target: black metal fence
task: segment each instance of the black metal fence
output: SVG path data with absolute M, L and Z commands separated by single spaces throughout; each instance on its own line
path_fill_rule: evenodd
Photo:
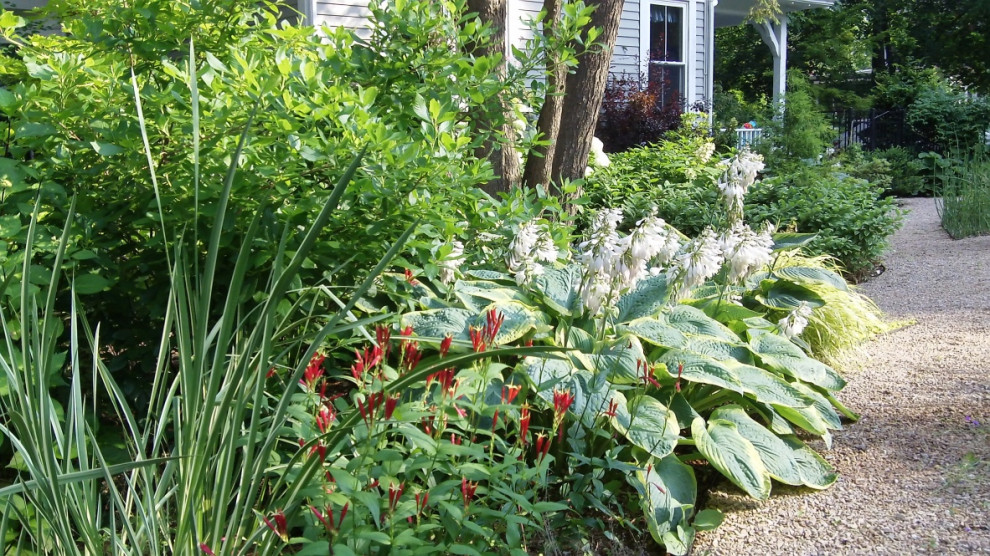
M 906 111 L 902 109 L 879 110 L 875 109 L 857 111 L 852 109 L 830 113 L 837 135 L 835 145 L 838 149 L 856 144 L 868 151 L 883 149 L 896 146 L 908 148 L 920 152 L 934 148 L 927 139 L 912 129 L 906 121 Z

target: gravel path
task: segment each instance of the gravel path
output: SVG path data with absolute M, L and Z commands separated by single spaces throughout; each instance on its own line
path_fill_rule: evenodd
M 771 500 L 762 503 L 748 498 L 729 483 L 718 485 L 707 503 L 726 512 L 726 522 L 716 531 L 698 534 L 693 555 L 817 555 L 990 554 L 990 236 L 953 241 L 942 229 L 932 199 L 907 199 L 903 206 L 911 211 L 903 228 L 894 237 L 884 273 L 861 287 L 895 321 L 910 319 L 916 323 L 881 336 L 861 349 L 861 369 L 846 372 L 849 384 L 839 397 L 863 418 L 835 435 L 832 449 L 822 452 L 842 475 L 833 488 L 820 492 L 775 484 Z

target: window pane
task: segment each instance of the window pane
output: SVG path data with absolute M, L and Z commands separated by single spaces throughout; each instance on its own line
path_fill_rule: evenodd
M 666 61 L 683 62 L 682 52 L 683 34 L 682 22 L 683 18 L 683 9 L 679 8 L 661 5 L 650 5 L 650 59 L 656 61 Z
M 661 106 L 665 106 L 682 103 L 683 97 L 684 74 L 685 68 L 682 66 L 671 66 L 653 63 L 649 65 L 649 81 L 650 91 L 657 96 L 657 100 Z

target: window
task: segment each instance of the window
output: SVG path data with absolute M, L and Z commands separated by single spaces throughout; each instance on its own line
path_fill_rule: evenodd
M 658 93 L 661 105 L 665 105 L 683 102 L 686 69 L 684 51 L 684 8 L 659 4 L 650 4 L 649 9 L 649 38 L 647 76 L 650 88 Z

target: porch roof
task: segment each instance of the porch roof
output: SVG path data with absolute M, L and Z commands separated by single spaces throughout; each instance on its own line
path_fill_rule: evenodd
M 718 0 L 715 10 L 715 23 L 716 27 L 734 26 L 743 24 L 750 11 L 756 3 L 755 0 Z M 834 0 L 779 0 L 780 7 L 784 14 L 815 8 L 830 7 L 834 4 Z

